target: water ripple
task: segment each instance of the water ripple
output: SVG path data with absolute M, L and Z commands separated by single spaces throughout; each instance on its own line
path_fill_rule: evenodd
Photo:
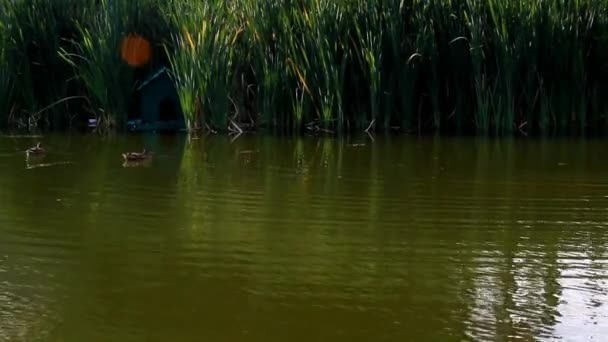
M 590 164 L 588 173 L 572 168 L 574 155 L 551 162 L 569 161 L 551 176 L 535 158 L 524 159 L 525 150 L 505 151 L 502 158 L 473 154 L 469 143 L 459 142 L 460 153 L 439 152 L 433 142 L 374 143 L 361 149 L 332 144 L 321 151 L 315 141 L 300 144 L 229 143 L 216 140 L 211 145 L 184 145 L 183 157 L 161 152 L 149 168 L 122 169 L 119 156 L 124 147 L 107 143 L 97 156 L 78 153 L 79 146 L 73 146 L 74 166 L 23 171 L 24 160 L 0 140 L 0 296 L 0 340 L 115 340 L 128 341 L 172 339 L 248 340 L 252 341 L 449 340 L 584 340 L 604 337 L 608 320 L 608 219 L 608 187 L 603 180 L 604 163 Z

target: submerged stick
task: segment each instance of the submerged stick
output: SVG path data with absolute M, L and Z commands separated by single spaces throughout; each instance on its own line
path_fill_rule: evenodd
M 216 134 L 217 132 L 217 131 L 211 128 L 207 122 L 203 122 L 206 128 L 206 133 Z
M 236 133 L 234 137 L 230 140 L 230 143 L 232 143 L 236 141 L 242 134 L 243 133 Z
M 373 143 L 374 141 L 375 143 L 375 140 L 373 136 L 370 132 L 366 132 L 369 137 Z
M 26 169 L 31 170 L 29 169 L 43 168 L 55 166 L 64 165 L 74 164 L 73 162 L 67 161 L 65 162 L 61 162 L 43 163 L 28 165 L 26 165 Z

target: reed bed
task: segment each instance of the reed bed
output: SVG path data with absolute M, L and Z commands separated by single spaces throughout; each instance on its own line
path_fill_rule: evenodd
M 121 127 L 135 109 L 133 87 L 161 64 L 169 66 L 178 91 L 181 106 L 189 129 L 235 130 L 260 129 L 296 133 L 307 131 L 333 133 L 365 130 L 411 132 L 448 132 L 490 134 L 515 134 L 604 131 L 608 123 L 608 71 L 608 2 L 604 0 L 505 0 L 399 1 L 395 0 L 326 2 L 313 0 L 239 0 L 227 1 L 157 0 L 119 1 L 36 0 L 24 1 L 0 0 L 2 21 L 0 28 L 0 91 L 7 95 L 0 99 L 0 118 L 4 125 L 31 123 L 57 127 L 83 122 L 93 114 L 105 125 Z M 134 69 L 119 59 L 119 40 L 131 33 L 141 34 L 151 41 L 156 51 L 151 65 Z M 44 111 L 51 104 L 74 97 Z
M 47 106 L 78 91 L 80 86 L 69 81 L 73 75 L 70 68 L 58 55 L 58 51 L 71 39 L 77 38 L 74 24 L 76 20 L 85 21 L 80 3 L 85 9 L 96 1 L 91 0 L 79 1 L 59 0 L 54 2 L 46 0 L 32 0 L 30 1 L 2 1 L 3 13 L 3 24 L 7 38 L 4 42 L 5 57 L 9 64 L 7 74 L 11 81 L 13 90 L 9 105 L 10 110 L 6 116 L 12 125 L 26 127 L 32 129 L 41 125 L 49 127 L 60 127 L 68 124 L 73 112 L 80 110 L 80 106 L 70 107 L 71 103 L 61 101 L 57 106 Z
M 79 36 L 75 39 L 71 39 L 68 47 L 59 49 L 59 56 L 73 68 L 74 77 L 83 85 L 88 103 L 88 113 L 95 118 L 100 126 L 108 128 L 125 126 L 129 113 L 134 107 L 135 69 L 122 60 L 120 51 L 124 37 L 140 32 L 144 35 L 149 32 L 146 15 L 151 14 L 150 9 L 152 5 L 156 6 L 156 2 L 144 0 L 120 1 L 103 0 L 97 5 L 86 8 L 83 16 L 87 21 L 75 20 L 74 25 Z

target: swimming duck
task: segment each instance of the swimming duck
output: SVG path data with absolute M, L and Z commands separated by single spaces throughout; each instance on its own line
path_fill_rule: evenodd
M 122 154 L 123 158 L 127 161 L 140 161 L 147 160 L 151 156 L 149 152 L 145 149 L 140 153 L 138 152 L 127 152 Z
M 42 147 L 40 142 L 38 142 L 36 146 L 32 147 L 27 150 L 26 151 L 27 155 L 41 155 L 46 153 L 46 150 Z

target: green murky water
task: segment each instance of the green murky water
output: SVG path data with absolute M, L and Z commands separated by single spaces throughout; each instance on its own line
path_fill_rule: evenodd
M 189 141 L 183 136 L 93 136 L 52 136 L 41 139 L 50 151 L 46 158 L 26 160 L 23 150 L 36 142 L 35 138 L 0 137 L 0 341 L 534 341 L 599 341 L 608 336 L 608 185 L 607 140 L 497 140 L 441 138 L 364 138 L 348 140 L 298 139 L 244 136 L 233 142 L 227 137 L 210 137 Z M 138 167 L 123 167 L 121 152 L 140 149 L 145 145 L 155 151 L 152 162 Z

